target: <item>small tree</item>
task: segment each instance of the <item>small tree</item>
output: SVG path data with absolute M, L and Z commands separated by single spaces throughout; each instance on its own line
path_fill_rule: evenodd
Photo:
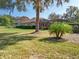
M 49 28 L 50 35 L 51 34 L 55 33 L 53 34 L 55 34 L 57 39 L 61 38 L 63 35 L 63 34 L 67 33 L 72 32 L 72 26 L 68 25 L 69 24 L 58 22 L 54 22 L 56 23 L 51 24 Z

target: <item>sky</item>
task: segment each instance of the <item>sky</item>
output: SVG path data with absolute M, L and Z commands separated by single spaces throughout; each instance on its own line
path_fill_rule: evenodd
M 64 3 L 62 6 L 56 7 L 56 5 L 54 4 L 50 6 L 49 7 L 49 8 L 44 10 L 44 11 L 40 13 L 40 18 L 46 18 L 47 19 L 51 13 L 55 12 L 56 14 L 63 15 L 63 13 L 65 13 L 67 8 L 70 6 L 75 6 L 79 8 L 79 0 L 70 0 L 70 2 L 68 3 Z M 34 16 L 36 15 L 35 12 L 36 14 L 35 10 L 34 10 L 32 5 L 28 5 L 27 7 L 27 11 L 25 12 L 18 12 L 15 8 L 12 14 L 11 15 L 16 17 L 20 16 L 18 17 L 22 16 L 26 16 L 30 18 L 36 17 Z M 0 10 L 0 15 L 8 14 L 8 11 L 6 10 Z

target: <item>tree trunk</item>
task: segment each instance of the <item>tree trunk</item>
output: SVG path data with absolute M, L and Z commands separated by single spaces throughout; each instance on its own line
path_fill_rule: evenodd
M 39 26 L 40 18 L 39 20 L 40 13 L 39 4 L 39 0 L 37 0 L 36 7 L 36 28 L 35 32 L 39 32 Z
M 60 38 L 62 38 L 63 34 L 63 32 L 60 33 Z
M 60 37 L 59 34 L 61 33 L 57 32 L 56 35 L 57 41 Z

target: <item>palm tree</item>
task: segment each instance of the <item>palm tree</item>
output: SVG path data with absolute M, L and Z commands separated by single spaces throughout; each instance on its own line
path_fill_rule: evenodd
M 55 3 L 57 4 L 57 6 L 61 5 L 65 2 L 69 2 L 69 0 L 15 0 L 16 3 L 15 4 L 18 10 L 21 11 L 26 11 L 26 3 L 30 3 L 33 4 L 33 8 L 35 9 L 36 13 L 36 28 L 35 32 L 39 32 L 39 25 L 40 19 L 39 21 L 40 16 L 39 18 L 40 15 L 40 11 L 41 13 L 45 8 L 46 6 L 46 8 L 52 4 Z M 3 1 L 7 2 L 8 1 L 14 1 L 12 0 L 1 0 L 0 2 Z M 8 5 L 12 7 L 12 4 L 14 7 L 14 4 L 12 2 L 11 5 Z M 3 4 L 3 5 L 7 6 L 4 4 Z

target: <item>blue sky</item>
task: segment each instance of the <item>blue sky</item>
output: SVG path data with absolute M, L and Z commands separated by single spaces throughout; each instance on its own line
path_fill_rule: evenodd
M 58 14 L 62 15 L 64 12 L 65 14 L 66 8 L 69 8 L 67 7 L 72 5 L 73 6 L 77 6 L 79 9 L 79 0 L 70 0 L 70 2 L 68 3 L 63 4 L 63 6 L 57 7 L 53 4 L 54 5 L 52 5 L 47 9 L 45 9 L 41 14 L 40 12 L 40 17 L 43 18 L 48 18 L 49 14 L 53 12 L 57 12 L 55 13 Z M 26 12 L 19 12 L 15 9 L 13 13 L 12 12 L 12 16 L 26 16 L 30 18 L 36 17 L 35 16 L 35 11 L 32 7 L 32 5 L 28 5 L 27 8 L 28 8 Z M 8 11 L 4 10 L 0 10 L 0 15 L 8 14 Z

